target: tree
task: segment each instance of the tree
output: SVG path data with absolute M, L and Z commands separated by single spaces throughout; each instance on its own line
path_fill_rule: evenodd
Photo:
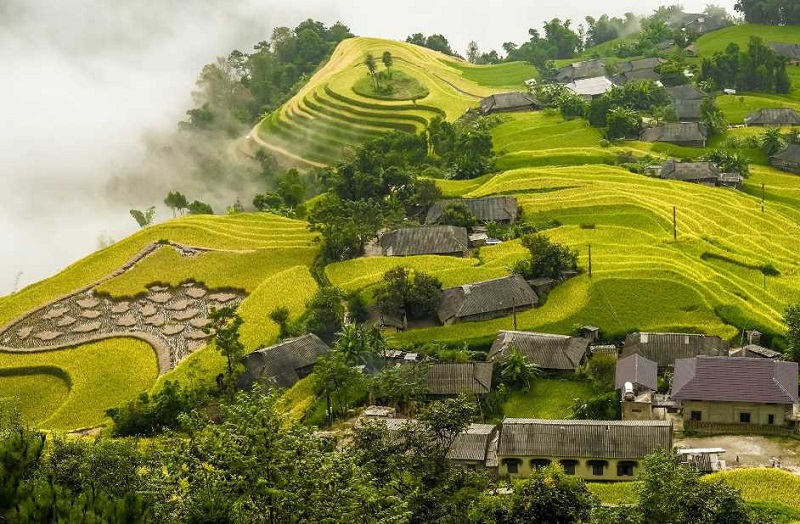
M 574 399 L 572 405 L 570 406 L 571 418 L 581 420 L 617 420 L 621 418 L 620 404 L 620 400 L 616 390 L 611 392 L 600 394 L 586 400 L 579 398 Z
M 727 129 L 727 123 L 723 113 L 716 104 L 714 97 L 710 96 L 704 99 L 701 104 L 701 109 L 702 119 L 701 121 L 708 131 L 709 136 L 713 136 L 721 134 Z
M 796 362 L 800 362 L 800 304 L 790 304 L 786 309 L 783 316 L 783 321 L 787 326 L 787 336 L 786 334 L 788 348 L 786 358 Z
M 570 27 L 571 21 L 567 20 L 562 23 L 560 19 L 556 18 L 544 24 L 545 38 L 555 49 L 555 59 L 565 59 L 573 57 L 580 44 L 580 38 Z
M 307 310 L 302 321 L 306 331 L 314 333 L 326 343 L 331 344 L 335 339 L 337 333 L 341 331 L 345 315 L 342 292 L 334 287 L 322 287 L 306 305 Z
M 281 340 L 288 337 L 290 333 L 288 322 L 289 320 L 290 312 L 287 306 L 279 306 L 272 310 L 269 315 L 269 318 L 279 326 L 279 333 L 278 338 Z
M 211 335 L 217 351 L 226 358 L 227 370 L 224 379 L 225 390 L 232 391 L 237 377 L 239 363 L 244 355 L 245 350 L 244 346 L 240 341 L 240 335 L 239 331 L 243 321 L 233 307 L 211 308 L 209 315 L 210 325 L 203 329 Z
M 716 149 L 701 157 L 702 160 L 711 162 L 718 166 L 723 172 L 730 173 L 737 173 L 745 177 L 749 176 L 749 159 L 745 154 L 739 151 L 730 152 L 724 149 Z
M 393 65 L 393 59 L 392 55 L 390 51 L 384 51 L 382 55 L 382 61 L 386 69 L 388 78 L 391 78 L 392 74 L 391 73 L 391 69 Z
M 441 301 L 442 289 L 441 282 L 435 277 L 419 272 L 412 273 L 410 269 L 401 266 L 385 272 L 382 282 L 376 290 L 374 295 L 381 312 L 401 319 L 405 317 L 414 320 L 424 319 L 434 315 Z
M 197 215 L 208 214 L 213 215 L 214 211 L 210 205 L 205 203 L 198 200 L 196 200 L 188 204 L 187 208 L 190 215 Z
M 479 54 L 479 50 L 477 42 L 476 43 L 474 40 L 469 42 L 467 47 L 466 54 L 467 61 L 474 64 L 478 62 Z
M 130 213 L 136 221 L 140 228 L 144 228 L 152 224 L 155 214 L 155 208 L 156 207 L 152 206 L 145 211 L 141 211 L 136 209 L 131 209 Z
M 463 227 L 470 231 L 477 223 L 477 219 L 467 206 L 463 201 L 458 201 L 456 202 L 448 203 L 442 211 L 441 224 Z
M 186 197 L 182 193 L 175 191 L 177 192 L 169 192 L 167 196 L 163 203 L 173 211 L 173 217 L 188 206 L 188 201 Z
M 363 64 L 368 68 L 368 74 L 372 77 L 375 91 L 379 90 L 379 84 L 377 74 L 377 67 L 375 59 L 372 53 L 367 53 L 363 62 Z
M 334 347 L 339 352 L 343 355 L 348 363 L 352 365 L 357 365 L 360 361 L 361 357 L 367 354 L 381 354 L 385 351 L 386 344 L 380 331 L 376 326 L 365 324 L 346 324 L 338 334 Z
M 277 187 L 276 192 L 286 206 L 293 208 L 298 206 L 305 200 L 306 185 L 296 168 L 292 168 L 287 171 L 285 175 L 277 179 Z
M 276 193 L 268 192 L 266 193 L 256 194 L 253 200 L 254 207 L 261 211 L 276 211 L 284 206 L 284 200 Z
M 501 378 L 504 383 L 512 387 L 517 388 L 525 392 L 529 391 L 532 383 L 541 373 L 539 369 L 534 365 L 528 362 L 526 358 L 512 344 L 510 355 L 502 362 L 501 373 Z
M 422 399 L 427 390 L 426 380 L 428 365 L 424 363 L 413 364 L 390 367 L 386 367 L 372 382 L 373 393 L 378 399 L 404 411 L 408 410 L 411 402 Z
M 614 107 L 608 111 L 606 118 L 607 126 L 607 135 L 609 139 L 632 137 L 638 136 L 641 129 L 641 120 L 638 114 L 635 110 L 625 107 Z
M 761 140 L 761 144 L 765 154 L 770 157 L 785 147 L 785 142 L 783 136 L 781 135 L 780 128 L 771 128 L 764 133 Z
M 529 258 L 521 260 L 514 264 L 512 271 L 521 275 L 528 280 L 543 277 L 560 279 L 562 270 L 577 270 L 578 253 L 567 246 L 551 242 L 544 234 L 531 233 L 522 236 L 522 244 L 529 252 Z
M 349 361 L 346 354 L 338 350 L 334 349 L 319 358 L 314 368 L 311 381 L 314 391 L 317 395 L 324 395 L 326 400 L 326 410 L 328 423 L 331 423 L 335 415 L 344 416 L 349 408 L 355 390 L 363 389 L 364 378 L 361 372 Z
M 559 468 L 555 466 L 545 468 L 539 468 L 534 470 L 529 478 L 520 485 L 512 496 L 512 501 L 509 522 L 534 522 L 538 524 L 555 524 L 588 522 L 592 509 L 599 503 L 581 479 L 567 475 Z

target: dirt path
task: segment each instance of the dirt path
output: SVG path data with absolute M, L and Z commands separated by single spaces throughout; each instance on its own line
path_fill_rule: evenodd
M 311 167 L 324 168 L 329 166 L 325 164 L 305 159 L 282 148 L 269 143 L 261 138 L 258 132 L 258 125 L 256 125 L 247 136 L 245 140 L 250 139 L 260 146 L 287 157 L 301 164 L 304 164 Z
M 738 458 L 738 466 L 747 467 L 756 467 L 760 466 L 771 467 L 774 461 L 780 462 L 781 468 L 800 475 L 800 441 L 787 438 L 755 436 L 747 435 L 719 435 L 721 436 L 695 437 L 677 439 L 674 445 L 684 448 L 703 448 L 718 447 L 727 450 L 723 457 L 729 467 L 736 467 Z

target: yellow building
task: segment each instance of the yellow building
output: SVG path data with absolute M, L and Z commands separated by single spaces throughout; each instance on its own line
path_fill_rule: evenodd
M 665 421 L 617 421 L 506 419 L 502 422 L 497 455 L 499 476 L 508 477 L 528 477 L 534 468 L 555 464 L 561 466 L 568 475 L 575 475 L 587 480 L 608 481 L 629 481 L 637 476 L 641 459 L 659 449 L 672 450 L 672 424 Z

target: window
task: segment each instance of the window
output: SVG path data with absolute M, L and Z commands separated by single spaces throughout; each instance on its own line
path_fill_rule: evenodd
M 739 415 L 739 419 L 740 423 L 750 423 L 751 420 L 750 413 L 746 412 L 741 412 Z
M 773 414 L 769 414 L 768 417 L 768 423 L 769 425 L 773 425 L 775 422 L 775 417 Z
M 576 467 L 578 464 L 578 460 L 561 460 L 560 463 L 566 475 L 575 475 Z
M 517 474 L 519 471 L 519 466 L 521 463 L 521 459 L 504 459 L 503 461 L 509 474 Z
M 634 469 L 638 464 L 634 461 L 620 461 L 617 465 L 617 475 L 621 477 L 625 476 L 632 477 L 634 474 Z
M 531 459 L 530 464 L 532 469 L 548 467 L 551 463 L 551 461 L 547 459 Z
M 591 467 L 592 471 L 592 475 L 597 476 L 603 476 L 605 468 L 609 464 L 605 461 L 590 461 L 586 463 Z
M 695 421 L 701 421 L 702 419 L 702 412 L 700 411 L 691 411 L 690 418 L 690 420 Z

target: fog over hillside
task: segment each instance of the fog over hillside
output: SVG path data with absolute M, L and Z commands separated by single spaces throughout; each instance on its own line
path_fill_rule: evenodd
M 664 2 L 625 0 L 612 0 L 601 3 L 576 0 L 549 4 L 518 0 L 499 3 L 461 2 L 455 10 L 453 2 L 409 0 L 399 10 L 396 1 L 305 1 L 301 2 L 200 0 L 185 2 L 75 0 L 68 2 L 37 0 L 3 0 L 0 4 L 0 59 L 4 68 L 0 83 L 0 221 L 0 295 L 13 291 L 19 273 L 22 286 L 51 274 L 95 249 L 102 234 L 118 240 L 137 229 L 127 209 L 158 203 L 129 191 L 117 192 L 110 200 L 105 188 L 111 179 L 137 169 L 144 159 L 143 137 L 172 132 L 191 104 L 191 92 L 201 67 L 236 48 L 247 51 L 258 41 L 269 39 L 273 26 L 292 26 L 309 17 L 331 23 L 342 19 L 355 33 L 401 39 L 413 32 L 446 34 L 455 49 L 462 51 L 469 40 L 476 39 L 483 49 L 498 48 L 503 41 L 524 41 L 529 27 L 540 27 L 543 20 L 557 17 L 581 20 L 587 14 L 636 12 L 645 14 Z M 686 10 L 703 10 L 706 1 L 684 1 Z M 716 2 L 730 10 L 734 0 Z M 181 179 L 179 167 L 169 175 Z M 157 219 L 168 218 L 162 209 Z

